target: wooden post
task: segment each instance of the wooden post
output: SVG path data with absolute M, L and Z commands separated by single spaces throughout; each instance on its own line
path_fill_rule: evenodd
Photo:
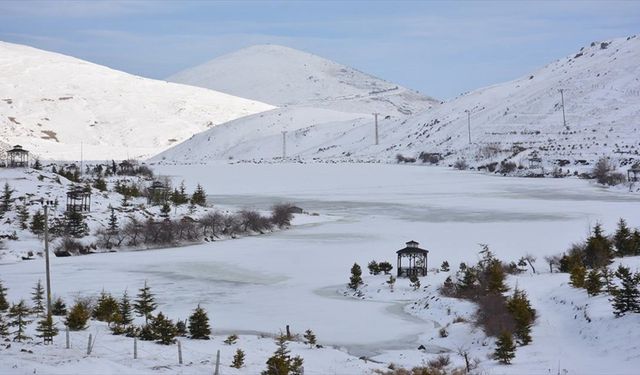
M 289 339 L 291 339 L 290 326 L 288 325 L 286 325 L 286 335 L 287 339 L 291 340 Z
M 134 337 L 134 347 L 133 351 L 134 359 L 137 359 L 137 339 L 138 338 Z
M 92 347 L 91 342 L 92 344 L 92 334 L 90 333 L 88 338 L 87 351 L 87 355 L 90 355 L 91 353 Z
M 179 339 L 177 342 L 178 350 L 178 360 L 180 365 L 182 365 L 183 364 L 182 353 L 181 343 Z
M 66 326 L 66 349 L 70 349 L 70 337 L 69 328 L 70 327 Z
M 214 375 L 219 375 L 220 356 L 220 350 L 217 350 L 216 358 L 215 367 Z

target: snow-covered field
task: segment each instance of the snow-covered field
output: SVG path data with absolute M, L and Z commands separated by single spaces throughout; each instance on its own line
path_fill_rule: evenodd
M 634 373 L 639 362 L 637 343 L 622 351 L 622 332 L 633 343 L 640 339 L 629 327 L 640 322 L 637 315 L 615 320 L 605 297 L 587 298 L 585 292 L 568 287 L 566 274 L 522 275 L 509 280 L 527 290 L 539 314 L 531 346 L 517 351 L 513 366 L 499 366 L 485 356 L 493 350 L 492 341 L 468 324 L 456 324 L 448 338 L 439 338 L 438 329 L 454 319 L 445 312 L 447 305 L 453 308 L 453 314 L 469 315 L 472 308 L 458 301 L 432 303 L 430 309 L 413 308 L 415 301 L 436 296 L 435 290 L 447 275 L 434 273 L 422 279 L 423 290 L 411 291 L 406 280 L 399 280 L 392 294 L 384 284 L 385 276 L 365 276 L 369 298 L 362 300 L 343 296 L 351 265 L 357 261 L 366 272 L 366 264 L 373 259 L 395 262 L 395 251 L 413 238 L 429 251 L 429 268 L 436 268 L 446 259 L 455 271 L 460 261 L 476 262 L 480 243 L 486 243 L 501 260 L 516 260 L 527 253 L 538 256 L 537 270 L 547 272 L 543 256 L 563 252 L 571 243 L 584 239 L 597 221 L 610 233 L 619 217 L 626 218 L 631 227 L 640 227 L 640 200 L 634 195 L 604 189 L 583 180 L 499 178 L 468 172 L 462 173 L 440 168 L 373 164 L 213 164 L 158 166 L 158 172 L 203 185 L 214 204 L 262 209 L 278 202 L 293 202 L 305 209 L 331 218 L 266 235 L 178 248 L 52 259 L 53 293 L 70 299 L 77 295 L 95 295 L 103 289 L 119 295 L 126 289 L 132 294 L 147 280 L 157 294 L 160 309 L 174 319 L 185 319 L 198 303 L 209 311 L 216 340 L 204 343 L 187 340 L 192 365 L 179 367 L 172 362 L 175 349 L 146 344 L 147 360 L 130 361 L 130 340 L 109 336 L 102 326 L 93 324 L 88 331 L 75 335 L 79 347 L 89 332 L 98 333 L 98 343 L 105 347 L 85 359 L 81 349 L 57 351 L 60 357 L 45 355 L 48 349 L 38 345 L 34 353 L 0 352 L 0 373 L 80 372 L 94 366 L 102 372 L 149 373 L 155 365 L 167 373 L 211 373 L 211 360 L 217 348 L 223 350 L 223 373 L 258 373 L 274 347 L 271 341 L 260 341 L 255 334 L 276 334 L 288 324 L 295 333 L 313 328 L 321 344 L 331 348 L 309 350 L 298 344 L 292 346 L 293 352 L 304 356 L 306 373 L 331 374 L 355 374 L 386 366 L 390 361 L 405 366 L 419 365 L 435 356 L 435 351 L 451 351 L 452 360 L 461 364 L 455 349 L 467 345 L 485 373 L 553 373 L 566 370 L 568 374 Z M 6 284 L 11 301 L 28 296 L 37 279 L 44 277 L 42 260 L 0 265 L 0 277 Z M 220 344 L 224 334 L 241 333 L 241 347 L 247 351 L 248 367 L 240 372 L 227 367 L 233 349 Z M 588 304 L 594 316 L 592 324 L 574 317 L 573 304 Z M 386 363 L 378 365 L 356 359 L 363 355 Z M 416 350 L 422 343 L 428 350 Z

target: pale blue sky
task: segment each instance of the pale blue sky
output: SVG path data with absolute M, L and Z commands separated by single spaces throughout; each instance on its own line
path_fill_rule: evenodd
M 222 54 L 254 44 L 276 43 L 311 52 L 438 98 L 447 99 L 466 91 L 518 77 L 570 53 L 591 42 L 640 33 L 640 1 L 533 1 L 527 2 L 485 1 L 437 2 L 433 1 L 351 1 L 297 2 L 115 1 L 0 1 L 0 40 L 28 45 L 70 55 L 131 73 L 153 78 L 164 78 L 182 69 L 199 64 Z

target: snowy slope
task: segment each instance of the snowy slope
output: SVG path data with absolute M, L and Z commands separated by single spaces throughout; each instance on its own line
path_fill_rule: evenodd
M 0 142 L 20 144 L 41 157 L 59 159 L 79 159 L 81 146 L 83 142 L 85 159 L 119 159 L 152 155 L 197 133 L 220 123 L 273 108 L 269 105 L 209 90 L 138 77 L 70 57 L 24 46 L 0 42 Z
M 604 154 L 622 158 L 638 158 L 640 144 L 640 38 L 630 37 L 594 43 L 567 57 L 558 60 L 530 74 L 516 80 L 474 91 L 415 117 L 403 124 L 397 124 L 393 129 L 405 129 L 398 137 L 391 137 L 387 141 L 395 150 L 405 152 L 453 152 L 473 159 L 482 147 L 488 144 L 498 144 L 502 150 L 510 150 L 515 144 L 538 152 L 543 160 L 566 159 L 571 160 L 580 159 L 593 160 Z M 471 132 L 473 145 L 469 148 L 466 110 L 471 110 Z M 566 128 L 563 121 L 560 89 L 564 90 Z
M 305 159 L 319 158 L 326 159 L 352 159 L 390 161 L 399 153 L 409 156 L 416 156 L 421 152 L 436 152 L 447 156 L 449 164 L 459 158 L 464 158 L 472 165 L 478 166 L 508 158 L 527 167 L 530 153 L 536 151 L 547 167 L 558 165 L 558 159 L 566 159 L 575 169 L 604 155 L 611 155 L 622 165 L 628 165 L 630 159 L 637 159 L 640 146 L 640 71 L 640 38 L 630 37 L 604 42 L 597 42 L 521 78 L 474 91 L 408 118 L 393 116 L 387 119 L 384 111 L 380 123 L 380 145 L 374 146 L 373 117 L 364 113 L 358 121 L 351 121 L 344 126 L 305 125 L 302 129 L 289 133 L 288 154 Z M 281 144 L 270 135 L 255 134 L 252 140 L 243 138 L 242 153 L 235 153 L 234 157 L 248 159 L 281 156 Z M 202 140 L 209 135 L 202 134 L 162 154 L 166 159 L 178 161 L 222 158 L 224 154 L 213 155 L 200 152 L 199 145 L 210 145 Z M 567 127 L 563 126 L 561 98 L 559 88 L 564 90 L 566 119 Z M 471 111 L 472 145 L 468 144 L 467 109 Z M 184 150 L 196 153 L 191 159 Z M 269 151 L 264 148 L 272 145 Z
M 385 112 L 397 112 L 407 115 L 434 106 L 435 101 L 416 92 L 315 55 L 278 45 L 256 45 L 217 58 L 203 64 L 178 73 L 168 78 L 170 81 L 208 88 L 280 106 L 302 105 L 354 112 L 370 113 L 374 111 Z

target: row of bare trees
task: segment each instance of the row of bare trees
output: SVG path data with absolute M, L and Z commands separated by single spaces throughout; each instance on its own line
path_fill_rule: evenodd
M 175 220 L 167 219 L 156 220 L 152 218 L 142 221 L 132 217 L 123 225 L 111 225 L 107 228 L 98 230 L 96 234 L 98 240 L 97 244 L 99 248 L 110 249 L 126 246 L 132 247 L 147 246 L 164 246 L 220 239 L 225 238 L 236 238 L 243 235 L 256 234 L 263 234 L 276 228 L 282 229 L 289 226 L 293 217 L 293 206 L 289 204 L 278 204 L 273 207 L 270 215 L 266 216 L 254 210 L 243 210 L 236 213 L 224 213 L 217 211 L 208 213 L 197 220 L 187 216 Z

